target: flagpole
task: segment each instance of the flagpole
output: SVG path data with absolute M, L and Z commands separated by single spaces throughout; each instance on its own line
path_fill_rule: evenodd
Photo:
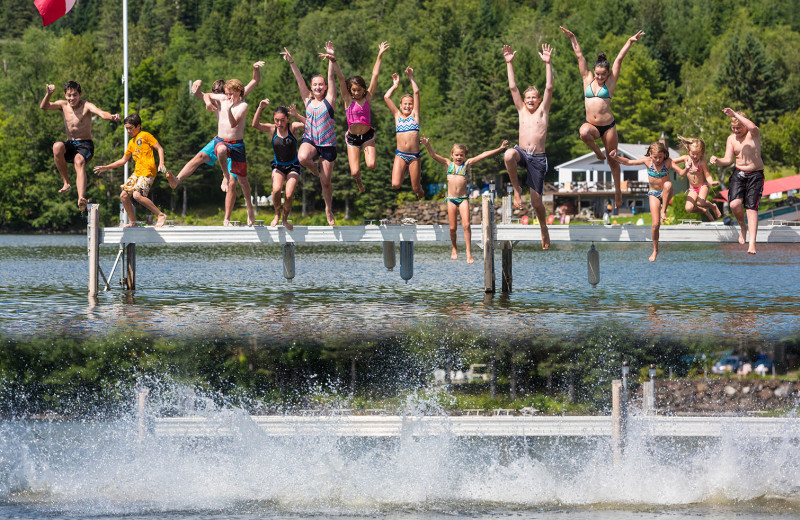
M 129 107 L 128 86 L 128 17 L 127 0 L 122 0 L 123 18 L 123 76 L 122 80 L 124 87 L 124 112 L 123 119 L 128 116 Z M 120 223 L 125 224 L 129 223 L 127 214 L 121 202 L 120 203 Z M 124 164 L 124 182 L 127 182 L 129 174 L 128 163 Z M 125 144 L 127 136 L 124 133 L 123 144 Z

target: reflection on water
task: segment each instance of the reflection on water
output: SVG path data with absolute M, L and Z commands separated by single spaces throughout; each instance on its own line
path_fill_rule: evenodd
M 249 335 L 281 341 L 304 335 L 311 337 L 368 336 L 401 332 L 428 322 L 501 334 L 562 334 L 586 329 L 606 320 L 615 320 L 645 334 L 771 337 L 797 331 L 800 308 L 800 258 L 796 244 L 762 244 L 756 257 L 746 255 L 738 245 L 668 244 L 656 263 L 648 263 L 649 244 L 600 244 L 601 282 L 594 290 L 587 283 L 585 244 L 556 244 L 549 253 L 532 246 L 519 246 L 514 250 L 513 294 L 486 295 L 483 290 L 483 267 L 479 253 L 474 265 L 449 260 L 447 247 L 416 245 L 414 276 L 408 284 L 401 281 L 398 268 L 391 273 L 383 268 L 381 246 L 297 246 L 295 280 L 283 279 L 281 248 L 260 245 L 192 246 L 140 245 L 137 249 L 137 291 L 131 295 L 117 285 L 119 266 L 110 291 L 101 293 L 95 303 L 86 297 L 88 277 L 86 239 L 82 236 L 4 236 L 0 238 L 0 327 L 8 333 L 22 335 L 58 330 L 75 333 L 102 333 L 124 325 L 159 335 L 204 334 Z M 117 251 L 116 246 L 101 247 L 101 267 L 109 272 Z

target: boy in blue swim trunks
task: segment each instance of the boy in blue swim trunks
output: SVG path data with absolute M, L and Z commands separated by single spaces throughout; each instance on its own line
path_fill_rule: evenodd
M 67 140 L 54 143 L 53 152 L 56 167 L 63 181 L 63 185 L 57 193 L 65 193 L 71 189 L 68 172 L 67 163 L 73 163 L 75 168 L 78 196 L 78 207 L 81 212 L 87 207 L 85 166 L 93 156 L 94 148 L 91 132 L 93 114 L 110 121 L 119 122 L 120 118 L 119 114 L 111 114 L 100 109 L 93 104 L 81 99 L 81 85 L 74 81 L 68 81 L 64 86 L 65 100 L 49 101 L 55 90 L 55 86 L 51 84 L 46 85 L 46 93 L 40 104 L 41 110 L 59 110 L 63 113 L 67 134 Z
M 521 189 L 517 174 L 518 167 L 524 167 L 526 171 L 525 183 L 530 189 L 531 203 L 540 224 L 543 250 L 549 249 L 550 243 L 549 232 L 546 223 L 546 211 L 542 201 L 544 180 L 548 167 L 545 146 L 549 114 L 553 91 L 553 74 L 551 62 L 552 48 L 545 43 L 539 55 L 546 65 L 546 80 L 544 96 L 540 97 L 538 89 L 529 86 L 521 96 L 517 86 L 512 62 L 516 52 L 506 45 L 502 48 L 506 63 L 510 91 L 519 116 L 519 144 L 507 150 L 504 155 L 504 160 L 514 192 L 513 197 L 513 206 L 522 209 Z
M 167 179 L 172 189 L 176 189 L 182 181 L 191 176 L 200 165 L 205 164 L 213 166 L 217 160 L 217 157 L 214 150 L 215 142 L 212 138 L 188 163 L 186 163 L 176 177 L 171 172 L 167 172 Z M 200 89 L 202 82 L 199 79 L 192 84 L 192 94 L 205 102 L 207 110 L 216 112 L 219 108 L 219 104 L 212 101 L 209 94 L 204 94 Z M 260 68 L 264 65 L 264 61 L 258 61 L 253 64 L 253 75 L 251 81 L 245 86 L 244 91 L 245 96 L 251 92 L 258 84 L 261 78 Z M 212 85 L 211 94 L 224 94 L 225 79 L 218 79 Z M 227 183 L 224 178 L 221 187 L 223 192 L 227 190 Z M 231 169 L 230 158 L 228 161 L 228 171 Z

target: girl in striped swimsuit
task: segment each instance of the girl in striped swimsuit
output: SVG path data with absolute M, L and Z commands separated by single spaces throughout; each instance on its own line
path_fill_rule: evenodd
M 325 47 L 325 52 L 318 55 L 329 60 L 327 83 L 321 75 L 312 77 L 310 90 L 286 47 L 281 54 L 289 63 L 298 85 L 302 99 L 306 107 L 306 122 L 304 135 L 298 151 L 298 158 L 301 164 L 309 169 L 314 175 L 319 176 L 324 200 L 327 220 L 329 225 L 335 225 L 332 203 L 332 172 L 337 153 L 334 126 L 334 107 L 336 103 L 336 95 L 334 69 L 336 61 L 332 41 L 327 41 Z M 319 158 L 320 164 L 318 169 L 316 162 Z
M 383 97 L 396 121 L 396 131 L 397 145 L 392 173 L 392 187 L 398 189 L 402 186 L 406 173 L 410 176 L 412 189 L 420 200 L 425 196 L 421 184 L 420 152 L 419 131 L 419 109 L 420 105 L 419 88 L 413 77 L 413 69 L 409 66 L 405 71 L 411 83 L 413 95 L 405 94 L 401 99 L 399 110 L 390 98 L 399 85 L 399 77 L 396 73 L 392 75 L 393 84 Z

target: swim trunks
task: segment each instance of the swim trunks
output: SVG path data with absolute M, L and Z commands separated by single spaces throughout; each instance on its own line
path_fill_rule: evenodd
M 545 153 L 534 154 L 530 154 L 518 145 L 513 147 L 519 155 L 518 166 L 525 167 L 527 172 L 526 185 L 541 195 L 544 187 L 544 180 L 548 167 L 547 157 Z
M 335 161 L 337 154 L 336 146 L 326 146 L 316 145 L 313 141 L 309 139 L 304 137 L 301 142 L 310 144 L 315 147 L 316 153 L 313 160 L 316 160 L 318 156 L 325 160 L 331 162 Z
M 445 201 L 447 201 L 451 202 L 457 206 L 459 206 L 466 200 L 468 200 L 468 197 L 445 197 Z
M 87 163 L 93 157 L 94 149 L 93 140 L 68 140 L 63 142 L 66 148 L 65 155 L 65 160 L 69 163 L 74 163 L 74 159 L 77 154 L 80 154 L 85 160 Z
M 125 183 L 121 187 L 122 190 L 132 195 L 135 192 L 139 192 L 142 196 L 147 197 L 156 177 L 151 176 L 144 176 L 130 175 Z
M 421 158 L 421 153 L 417 152 L 418 153 L 409 153 L 400 151 L 396 148 L 395 153 L 396 156 L 401 158 L 407 163 L 417 160 Z
M 362 134 L 353 134 L 348 130 L 345 135 L 346 144 L 352 147 L 356 147 L 360 148 L 365 144 L 375 139 L 375 132 L 373 128 L 370 128 L 366 133 Z
M 759 170 L 751 172 L 744 172 L 735 167 L 729 181 L 729 186 L 728 201 L 739 199 L 743 200 L 743 205 L 745 209 L 758 210 L 761 196 L 762 196 L 764 184 L 764 177 L 763 170 Z
M 226 140 L 219 137 L 214 138 L 216 152 L 220 145 L 224 145 L 226 149 L 230 164 L 229 172 L 243 177 L 247 177 L 247 168 L 245 146 L 243 140 Z

